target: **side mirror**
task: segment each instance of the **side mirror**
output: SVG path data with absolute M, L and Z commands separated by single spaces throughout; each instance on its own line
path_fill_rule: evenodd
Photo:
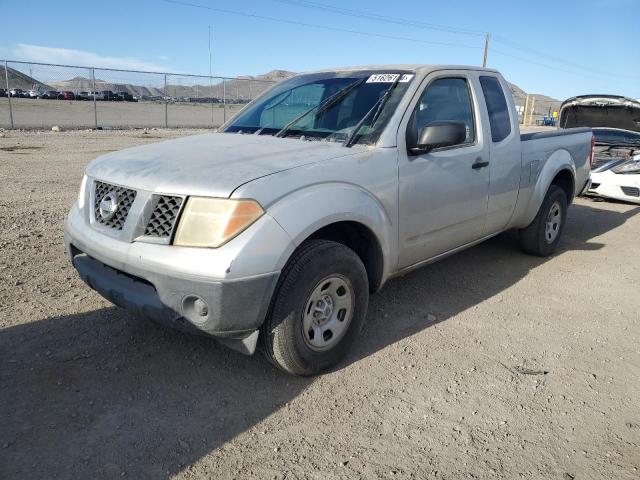
M 430 123 L 421 129 L 418 133 L 415 145 L 408 145 L 408 149 L 411 154 L 416 155 L 427 153 L 433 149 L 438 148 L 455 145 L 463 143 L 466 138 L 466 127 L 463 123 L 450 121 L 436 121 Z

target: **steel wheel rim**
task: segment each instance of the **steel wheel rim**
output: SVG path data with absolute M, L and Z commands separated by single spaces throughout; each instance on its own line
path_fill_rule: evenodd
M 553 243 L 558 236 L 562 220 L 562 212 L 560 203 L 557 201 L 551 205 L 547 218 L 545 226 L 545 239 L 548 244 Z
M 347 331 L 352 319 L 355 302 L 355 296 L 350 280 L 340 275 L 331 275 L 320 281 L 313 289 L 305 302 L 302 318 L 302 335 L 306 345 L 313 351 L 325 351 L 332 348 L 340 341 Z

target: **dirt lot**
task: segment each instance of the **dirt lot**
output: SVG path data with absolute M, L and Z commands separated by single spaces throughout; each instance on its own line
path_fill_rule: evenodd
M 15 128 L 38 129 L 48 129 L 55 125 L 72 128 L 96 126 L 92 101 L 79 101 L 11 98 L 14 124 Z M 165 127 L 165 104 L 160 102 L 110 102 L 98 101 L 96 105 L 98 125 L 105 128 L 142 127 Z M 224 108 L 220 105 L 180 103 L 168 103 L 166 120 L 171 127 L 217 127 L 224 122 Z M 10 128 L 10 119 L 8 101 L 7 97 L 0 97 L 0 127 Z M 226 118 L 230 118 L 243 105 L 227 105 Z
M 163 328 L 112 306 L 79 281 L 62 252 L 62 231 L 65 214 L 75 197 L 84 165 L 97 155 L 119 148 L 192 133 L 185 131 L 4 133 L 0 142 L 0 478 L 380 478 L 459 479 L 463 478 L 596 479 L 636 479 L 640 477 L 640 302 L 640 207 L 581 199 L 570 209 L 568 225 L 558 255 L 545 261 L 519 253 L 514 235 L 510 233 L 392 282 L 372 298 L 366 327 L 358 346 L 338 370 L 315 379 L 292 378 L 273 369 L 261 356 L 245 357 L 204 338 L 195 338 Z

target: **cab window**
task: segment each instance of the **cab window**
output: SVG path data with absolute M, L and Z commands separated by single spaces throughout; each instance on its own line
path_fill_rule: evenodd
M 473 108 L 468 84 L 465 78 L 441 78 L 430 83 L 422 95 L 417 105 L 414 114 L 418 133 L 426 126 L 435 121 L 450 121 L 463 123 L 466 128 L 466 138 L 460 145 L 472 144 L 475 140 L 475 130 Z
M 480 76 L 480 81 L 488 112 L 492 137 L 492 142 L 499 142 L 505 139 L 511 133 L 511 122 L 507 104 L 503 90 L 497 78 L 492 76 Z

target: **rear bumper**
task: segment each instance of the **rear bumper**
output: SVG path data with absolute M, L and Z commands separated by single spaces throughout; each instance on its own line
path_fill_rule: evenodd
M 578 195 L 580 195 L 581 196 L 586 194 L 587 192 L 591 187 L 591 185 L 592 181 L 590 177 L 585 183 Z

